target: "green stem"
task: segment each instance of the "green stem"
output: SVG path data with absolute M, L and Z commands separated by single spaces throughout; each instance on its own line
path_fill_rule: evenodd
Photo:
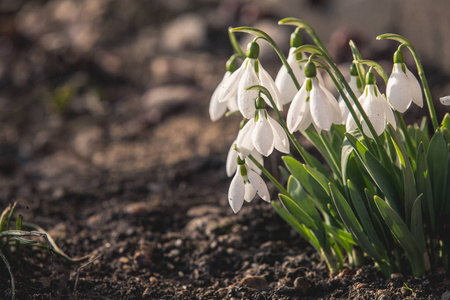
M 351 49 L 354 60 L 362 60 L 362 57 L 357 47 L 353 41 L 351 39 L 349 42 L 349 45 Z M 357 69 L 359 78 L 363 87 L 364 87 L 364 83 L 366 74 L 366 72 L 365 68 L 364 68 L 359 65 L 357 65 Z
M 423 89 L 427 103 L 431 120 L 433 125 L 434 131 L 439 127 L 438 122 L 437 116 L 435 110 L 431 94 L 422 64 L 416 51 L 412 44 L 405 38 L 397 34 L 387 33 L 377 37 L 377 40 L 388 39 L 397 41 L 406 46 L 412 54 L 415 61 L 419 76 L 421 80 Z
M 247 58 L 245 53 L 241 48 L 239 44 L 233 31 L 231 30 L 232 28 L 230 27 L 228 31 L 229 35 L 230 42 L 232 46 L 236 52 L 237 55 L 243 59 Z
M 279 190 L 282 193 L 291 198 L 293 198 L 292 197 L 289 192 L 285 189 L 281 183 L 276 180 L 276 178 L 271 175 L 269 171 L 262 166 L 252 155 L 249 155 L 248 157 L 262 172 Z

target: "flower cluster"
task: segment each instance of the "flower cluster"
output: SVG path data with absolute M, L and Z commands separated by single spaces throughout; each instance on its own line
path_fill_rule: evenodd
M 447 183 L 450 176 L 450 114 L 446 116 L 439 126 L 421 64 L 410 42 L 401 36 L 391 34 L 381 35 L 379 39 L 391 39 L 401 43 L 394 55 L 392 71 L 389 77 L 377 62 L 362 59 L 354 43 L 350 42 L 353 58 L 348 81 L 344 76 L 311 27 L 301 20 L 289 18 L 280 21 L 280 24 L 298 26 L 291 36 L 290 48 L 287 58 L 269 36 L 261 30 L 249 27 L 230 29 L 231 40 L 236 52 L 227 63 L 225 75 L 211 97 L 209 112 L 212 120 L 218 120 L 228 111 L 242 116 L 240 130 L 229 151 L 226 164 L 227 175 L 232 178 L 228 193 L 228 200 L 233 212 L 237 213 L 245 202 L 250 202 L 257 195 L 265 201 L 270 202 L 275 209 L 290 225 L 316 248 L 332 274 L 343 267 L 345 254 L 349 262 L 357 266 L 365 254 L 373 260 L 387 277 L 392 272 L 401 272 L 401 267 L 407 259 L 413 274 L 420 277 L 430 266 L 430 255 L 434 264 L 443 258 L 444 250 L 450 248 L 450 242 L 440 238 L 446 234 L 442 230 L 450 216 L 450 188 Z M 422 108 L 424 94 L 435 132 L 430 139 L 426 124 L 406 127 L 402 115 L 413 103 Z M 264 40 L 272 46 L 283 62 L 274 81 L 260 63 L 258 40 Z M 264 158 L 270 156 L 276 150 L 287 155 L 282 157 L 285 166 L 282 170 L 285 186 L 264 167 Z M 412 53 L 422 81 L 422 86 L 407 67 L 402 52 L 406 48 Z M 233 35 L 236 31 L 256 35 L 244 54 Z M 319 160 L 302 146 L 298 137 L 301 133 L 323 158 Z M 279 190 L 278 201 L 271 201 L 271 194 L 262 174 Z M 304 28 L 316 45 L 304 45 L 300 32 Z M 336 90 L 325 84 L 322 76 L 328 76 Z M 440 98 L 442 105 L 450 105 L 450 96 Z M 384 80 L 385 85 L 377 85 L 376 73 Z M 290 142 L 299 153 L 290 154 Z M 284 118 L 281 111 L 288 107 Z M 239 67 L 237 59 L 243 59 Z M 430 246 L 427 241 L 436 241 Z

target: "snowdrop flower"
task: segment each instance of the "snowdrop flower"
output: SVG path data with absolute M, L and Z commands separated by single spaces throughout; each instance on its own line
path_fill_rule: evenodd
M 242 208 L 244 201 L 251 202 L 257 193 L 264 201 L 270 202 L 270 195 L 267 187 L 265 183 L 262 178 L 245 163 L 245 161 L 238 156 L 237 159 L 237 163 L 238 167 L 230 185 L 228 193 L 228 197 L 229 203 L 234 213 L 236 213 Z
M 364 92 L 358 99 L 363 109 L 366 113 L 375 130 L 378 135 L 382 134 L 386 128 L 387 123 L 391 124 L 396 129 L 396 123 L 393 112 L 384 96 L 380 92 L 375 83 L 375 77 L 373 73 L 369 72 L 366 76 L 366 83 Z M 353 115 L 348 115 L 346 122 L 346 130 L 349 132 L 356 129 L 357 127 L 356 123 L 352 116 Z M 372 139 L 373 137 L 361 115 L 355 107 L 356 112 L 361 123 L 365 134 Z
M 341 124 L 342 122 L 341 112 L 338 104 L 332 93 L 320 84 L 317 76 L 316 68 L 312 62 L 308 62 L 305 66 L 305 72 L 306 78 L 304 83 L 295 96 L 288 111 L 287 118 L 287 124 L 288 130 L 292 133 L 298 130 L 303 131 L 307 129 L 312 123 L 319 132 L 322 130 L 330 130 L 332 124 Z
M 295 32 L 291 34 L 291 38 L 290 42 L 291 46 L 287 59 L 287 61 L 292 70 L 295 77 L 300 84 L 305 80 L 305 76 L 303 71 L 304 63 L 297 62 L 303 58 L 303 53 L 294 53 L 297 47 L 301 46 L 303 42 L 302 37 L 299 31 L 301 28 L 297 28 Z M 283 64 L 279 71 L 275 80 L 275 84 L 280 92 L 283 105 L 291 102 L 298 90 L 297 89 L 291 77 L 288 73 L 286 68 Z
M 237 158 L 239 154 L 237 146 L 237 140 L 234 140 L 228 152 L 226 163 L 226 168 L 227 176 L 230 177 L 234 174 L 237 168 Z M 264 165 L 264 163 L 263 156 L 255 149 L 253 149 L 250 154 L 251 155 L 262 165 Z M 261 170 L 250 160 L 247 164 L 251 169 L 260 175 L 261 174 Z
M 450 106 L 450 96 L 443 96 L 445 97 L 441 97 L 440 100 L 441 104 L 446 106 Z
M 393 70 L 389 78 L 386 89 L 387 98 L 392 107 L 396 110 L 402 113 L 407 110 L 412 102 L 421 107 L 423 106 L 423 99 L 420 85 L 416 78 L 406 66 L 404 62 L 403 54 L 401 50 L 397 50 L 394 55 L 394 61 Z
M 350 68 L 350 79 L 348 83 L 353 92 L 357 98 L 361 96 L 361 92 L 362 86 L 361 82 L 359 79 L 357 71 L 356 66 L 353 62 Z M 343 96 L 339 96 L 338 103 L 339 101 L 339 106 L 341 110 L 342 120 L 342 124 L 345 124 L 349 114 L 349 110 L 342 97 Z M 347 90 L 343 90 L 345 94 L 349 100 L 351 99 Z
M 239 133 L 236 141 L 237 147 L 244 158 L 246 157 L 255 149 L 261 154 L 267 157 L 272 153 L 274 148 L 284 153 L 289 153 L 289 143 L 287 135 L 280 124 L 271 117 L 270 117 L 265 109 L 265 101 L 259 96 L 256 102 L 256 110 L 254 116 L 247 122 Z
M 236 61 L 236 56 L 234 55 L 226 62 L 226 72 L 223 78 L 214 91 L 211 97 L 209 108 L 209 113 L 211 121 L 216 121 L 222 117 L 226 113 L 227 109 L 230 111 L 237 111 L 238 109 L 236 95 L 230 96 L 228 100 L 224 102 L 219 102 L 219 93 L 224 83 L 231 75 L 237 68 Z
M 282 110 L 281 96 L 273 80 L 265 69 L 263 68 L 258 59 L 259 53 L 259 46 L 255 41 L 249 44 L 247 51 L 247 57 L 242 64 L 223 84 L 219 93 L 219 102 L 225 102 L 235 95 L 237 95 L 237 102 L 239 110 L 245 118 L 250 119 L 252 118 L 255 112 L 255 101 L 259 94 L 258 90 L 246 90 L 246 88 L 255 85 L 260 85 L 265 87 L 270 93 L 278 109 Z M 263 98 L 270 107 L 271 105 L 267 97 L 263 94 Z

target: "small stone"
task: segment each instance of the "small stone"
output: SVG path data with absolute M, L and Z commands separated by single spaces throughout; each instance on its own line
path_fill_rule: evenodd
M 310 284 L 308 280 L 303 277 L 297 277 L 294 282 L 294 285 L 295 289 L 303 293 L 304 294 L 306 294 L 310 287 Z
M 151 260 L 149 256 L 146 252 L 142 251 L 137 251 L 134 255 L 134 262 L 140 267 L 145 267 L 150 265 L 151 264 Z
M 248 276 L 246 277 L 240 281 L 240 285 L 241 284 L 249 288 L 250 288 L 262 291 L 268 289 L 268 284 L 266 280 L 263 276 Z
M 150 278 L 150 282 L 151 284 L 155 284 L 158 283 L 158 279 L 156 277 L 152 276 Z
M 450 300 L 450 291 L 447 291 L 445 292 L 441 295 L 441 300 Z
M 126 257 L 120 257 L 119 260 L 120 263 L 124 264 L 128 264 L 130 261 L 131 260 Z
M 402 280 L 404 278 L 403 274 L 399 273 L 392 273 L 390 277 L 392 278 L 390 279 L 397 280 Z

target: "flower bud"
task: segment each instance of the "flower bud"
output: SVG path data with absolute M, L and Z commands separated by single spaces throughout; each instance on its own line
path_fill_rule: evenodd
M 355 63 L 352 63 L 350 67 L 350 75 L 353 76 L 358 76 L 358 72 L 357 67 Z
M 394 53 L 393 60 L 394 63 L 404 63 L 404 57 L 403 53 L 400 49 L 398 50 Z
M 316 68 L 314 64 L 315 63 L 309 62 L 305 65 L 304 69 L 306 77 L 311 78 L 316 77 L 317 73 Z
M 259 53 L 260 49 L 258 44 L 256 42 L 252 42 L 248 44 L 246 54 L 247 57 L 252 59 L 256 59 L 259 57 Z
M 372 72 L 368 72 L 366 75 L 365 82 L 366 85 L 374 85 L 376 83 L 376 79 L 374 74 Z
M 298 28 L 291 34 L 290 39 L 290 47 L 292 47 L 296 48 L 302 45 L 303 43 L 303 39 L 301 34 L 300 33 L 300 28 Z
M 226 63 L 226 71 L 233 73 L 233 72 L 237 70 L 239 66 L 238 65 L 236 59 L 237 61 L 237 57 L 238 56 L 234 55 L 230 57 Z
M 264 109 L 266 105 L 265 102 L 265 100 L 261 97 L 259 96 L 256 100 L 255 105 L 256 109 Z

